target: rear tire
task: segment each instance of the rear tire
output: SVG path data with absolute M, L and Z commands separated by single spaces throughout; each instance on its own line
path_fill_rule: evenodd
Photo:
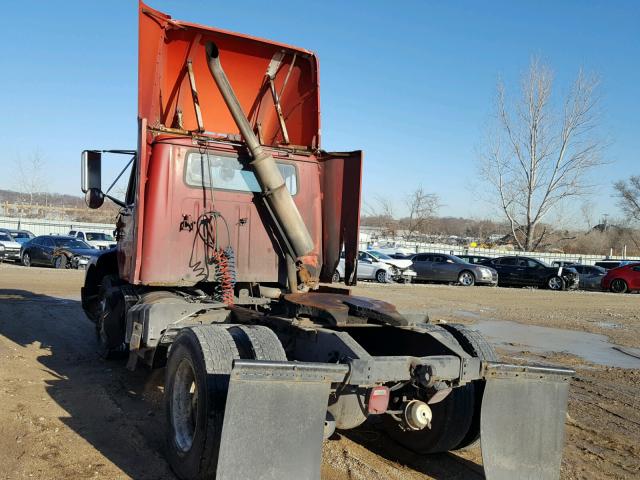
M 614 279 L 611 283 L 610 287 L 610 291 L 614 293 L 626 293 L 628 290 L 628 286 L 624 279 L 617 278 L 619 279 Z
M 165 387 L 165 408 L 167 416 L 167 455 L 170 466 L 179 478 L 186 480 L 196 480 L 215 477 L 219 452 L 226 397 L 233 360 L 239 358 L 239 354 L 231 334 L 223 327 L 197 326 L 181 330 L 171 347 L 167 363 Z
M 405 447 L 419 454 L 430 454 L 439 453 L 466 448 L 474 445 L 478 442 L 480 434 L 480 413 L 485 381 L 474 381 L 462 387 L 454 388 L 448 396 L 438 403 L 430 405 L 433 413 L 432 428 L 418 431 L 401 431 L 396 422 L 385 415 L 386 430 L 392 438 Z M 453 336 L 467 353 L 482 360 L 497 361 L 497 356 L 494 350 L 481 335 L 460 324 L 444 324 L 439 325 Z
M 404 431 L 399 428 L 398 423 L 387 415 L 384 416 L 385 428 L 391 438 L 408 449 L 420 454 L 429 454 L 440 453 L 454 450 L 465 438 L 471 426 L 473 416 L 475 392 L 475 386 L 471 382 L 465 386 L 453 389 L 449 395 L 441 401 L 430 406 L 433 413 L 433 417 L 430 428 L 417 431 Z
M 452 334 L 467 353 L 484 361 L 497 361 L 499 360 L 496 352 L 492 345 L 479 333 L 470 329 L 466 326 L 461 324 L 443 324 L 442 326 Z M 469 430 L 463 439 L 455 448 L 455 450 L 469 448 L 475 446 L 480 440 L 480 416 L 481 412 L 483 395 L 486 382 L 483 380 L 479 380 L 472 382 L 475 386 L 475 401 L 472 421 Z
M 182 329 L 171 348 L 167 365 L 165 400 L 167 416 L 167 445 L 169 464 L 180 479 L 198 480 L 215 477 L 218 460 L 226 399 L 233 359 L 247 359 L 285 361 L 286 357 L 283 347 L 275 334 L 266 326 L 235 326 L 228 329 L 223 326 L 199 326 Z
M 332 276 L 332 283 L 339 283 L 340 279 L 340 275 L 338 271 L 335 271 Z

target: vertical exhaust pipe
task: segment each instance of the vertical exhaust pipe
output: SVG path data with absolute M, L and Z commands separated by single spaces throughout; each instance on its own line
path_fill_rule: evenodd
M 264 151 L 249 123 L 221 65 L 217 46 L 212 42 L 208 42 L 205 47 L 208 65 L 221 94 L 235 122 L 251 153 L 253 159 L 250 163 L 263 194 L 277 224 L 276 226 L 282 235 L 293 257 L 298 258 L 309 254 L 314 248 L 314 243 L 308 230 L 285 184 L 284 179 L 273 158 L 270 154 Z

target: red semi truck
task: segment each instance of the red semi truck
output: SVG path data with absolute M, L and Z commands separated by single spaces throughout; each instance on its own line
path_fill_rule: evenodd
M 116 229 L 117 248 L 105 251 L 88 267 L 81 300 L 87 316 L 96 323 L 101 353 L 106 357 L 129 356 L 128 366 L 166 367 L 167 457 L 172 468 L 181 479 L 319 479 L 322 443 L 337 429 L 352 429 L 368 421 L 401 444 L 422 454 L 460 449 L 475 444 L 482 434 L 483 461 L 487 479 L 558 478 L 570 369 L 500 364 L 491 346 L 480 335 L 460 325 L 411 321 L 386 302 L 351 295 L 348 287 L 356 282 L 362 152 L 324 152 L 320 142 L 318 62 L 312 51 L 181 21 L 139 4 L 139 65 L 138 144 L 136 150 L 86 150 L 82 156 L 82 189 L 91 208 L 99 208 L 107 197 L 120 206 Z M 125 200 L 115 199 L 101 189 L 101 160 L 105 151 L 130 156 L 131 171 Z M 334 274 L 342 250 L 345 256 L 345 287 L 323 286 Z

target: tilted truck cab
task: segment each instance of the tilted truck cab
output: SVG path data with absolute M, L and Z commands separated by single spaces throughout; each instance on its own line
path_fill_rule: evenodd
M 105 252 L 88 267 L 82 294 L 83 309 L 96 324 L 100 350 L 105 357 L 128 356 L 128 368 L 166 366 L 167 457 L 174 471 L 182 479 L 319 478 L 322 442 L 337 429 L 352 429 L 368 421 L 410 449 L 423 454 L 466 448 L 481 439 L 486 478 L 558 478 L 570 369 L 502 364 L 483 337 L 461 325 L 410 321 L 387 302 L 351 295 L 347 285 L 355 284 L 362 166 L 362 152 L 328 153 L 321 149 L 317 58 L 311 51 L 176 20 L 141 3 L 139 7 L 139 61 L 138 146 L 135 151 L 87 150 L 82 154 L 82 186 L 89 207 L 98 209 L 107 197 L 121 206 L 116 225 L 117 250 Z M 103 152 L 130 155 L 131 170 L 125 200 L 117 200 L 102 190 L 100 167 Z M 344 287 L 328 286 L 343 250 L 345 258 Z

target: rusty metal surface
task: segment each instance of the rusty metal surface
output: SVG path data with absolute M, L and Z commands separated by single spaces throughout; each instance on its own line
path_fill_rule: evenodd
M 340 258 L 340 252 L 344 247 L 345 255 L 345 285 L 355 285 L 357 278 L 357 264 L 356 260 L 358 248 L 362 167 L 363 155 L 361 151 L 343 153 L 324 153 L 319 156 L 322 194 L 322 254 L 323 262 L 321 272 L 321 281 L 330 282 Z
M 204 189 L 188 186 L 184 179 L 186 155 L 203 151 L 218 155 L 247 156 L 245 149 L 223 142 L 209 144 L 209 150 L 194 144 L 191 138 L 163 134 L 156 137 L 152 145 L 147 179 L 144 185 L 144 208 L 143 223 L 135 227 L 132 216 L 124 217 L 123 221 L 140 232 L 143 238 L 137 258 L 140 263 L 139 283 L 150 285 L 172 285 L 189 286 L 203 280 L 202 272 L 195 265 L 203 261 L 202 243 L 195 240 L 196 230 L 179 229 L 186 214 L 189 222 L 196 221 L 203 211 L 214 209 L 222 214 L 229 224 L 232 245 L 236 253 L 236 269 L 238 282 L 271 282 L 286 283 L 286 267 L 284 259 L 278 257 L 279 247 L 269 227 L 269 221 L 253 193 L 245 192 Z M 298 194 L 293 197 L 312 237 L 316 252 L 304 258 L 303 263 L 310 275 L 317 277 L 317 269 L 313 266 L 320 262 L 321 234 L 320 190 L 317 161 L 313 155 L 274 154 L 276 161 L 295 165 L 298 175 Z M 132 244 L 119 253 L 127 258 L 133 258 Z M 225 230 L 221 235 L 220 242 L 227 242 L 227 235 Z
M 321 293 L 310 292 L 304 293 L 288 294 L 284 296 L 285 301 L 294 308 L 296 315 L 308 316 L 329 322 L 335 325 L 344 325 L 356 323 L 364 323 L 367 318 L 376 321 L 373 323 L 382 323 L 392 325 L 404 325 L 408 323 L 392 304 L 379 300 L 363 297 L 334 293 Z
M 190 88 L 186 65 L 187 60 L 192 59 L 193 75 L 198 86 L 199 103 L 202 108 L 202 123 L 209 132 L 238 134 L 238 128 L 225 107 L 224 101 L 209 74 L 204 52 L 205 43 L 213 41 L 220 49 L 230 81 L 237 93 L 241 106 L 255 128 L 259 123 L 264 144 L 275 146 L 283 142 L 302 146 L 308 150 L 320 148 L 318 66 L 316 56 L 307 50 L 275 42 L 182 21 L 172 20 L 170 16 L 155 10 L 141 3 L 139 9 L 139 88 L 138 117 L 147 119 L 150 127 L 161 125 L 171 127 L 177 110 L 182 110 L 182 122 L 185 130 L 195 131 L 199 128 L 197 118 L 189 92 Z M 285 52 L 283 60 L 273 75 L 274 88 L 281 92 L 277 95 L 282 115 L 282 121 L 286 121 L 287 139 L 283 138 L 281 122 L 265 73 L 274 55 L 281 50 Z M 287 89 L 281 89 L 287 76 Z
M 141 3 L 139 9 L 139 136 L 135 175 L 137 179 L 134 207 L 128 208 L 118 220 L 118 265 L 122 278 L 134 284 L 189 286 L 204 280 L 200 271 L 192 266 L 203 262 L 198 253 L 192 258 L 194 235 L 178 228 L 185 215 L 193 222 L 202 212 L 215 209 L 223 214 L 230 224 L 232 246 L 236 252 L 238 281 L 286 283 L 286 264 L 277 254 L 281 248 L 265 214 L 251 194 L 219 190 L 210 195 L 201 189 L 185 186 L 184 163 L 187 152 L 215 148 L 220 152 L 245 155 L 237 127 L 208 69 L 204 45 L 213 40 L 228 61 L 227 74 L 236 91 L 241 106 L 252 126 L 259 127 L 261 144 L 278 160 L 296 165 L 298 194 L 293 199 L 311 235 L 313 250 L 301 258 L 299 274 L 308 285 L 317 282 L 321 271 L 331 272 L 337 264 L 341 247 L 346 249 L 347 283 L 355 282 L 362 158 L 361 152 L 342 154 L 320 153 L 318 68 L 316 56 L 306 50 L 185 22 L 180 22 Z M 286 126 L 289 145 L 283 146 L 282 126 L 267 77 L 272 78 Z M 277 51 L 286 52 L 276 67 L 264 75 Z M 198 122 L 197 105 L 201 107 L 202 120 Z M 172 122 L 178 118 L 180 128 L 173 128 Z M 197 98 L 191 89 L 197 82 Z

